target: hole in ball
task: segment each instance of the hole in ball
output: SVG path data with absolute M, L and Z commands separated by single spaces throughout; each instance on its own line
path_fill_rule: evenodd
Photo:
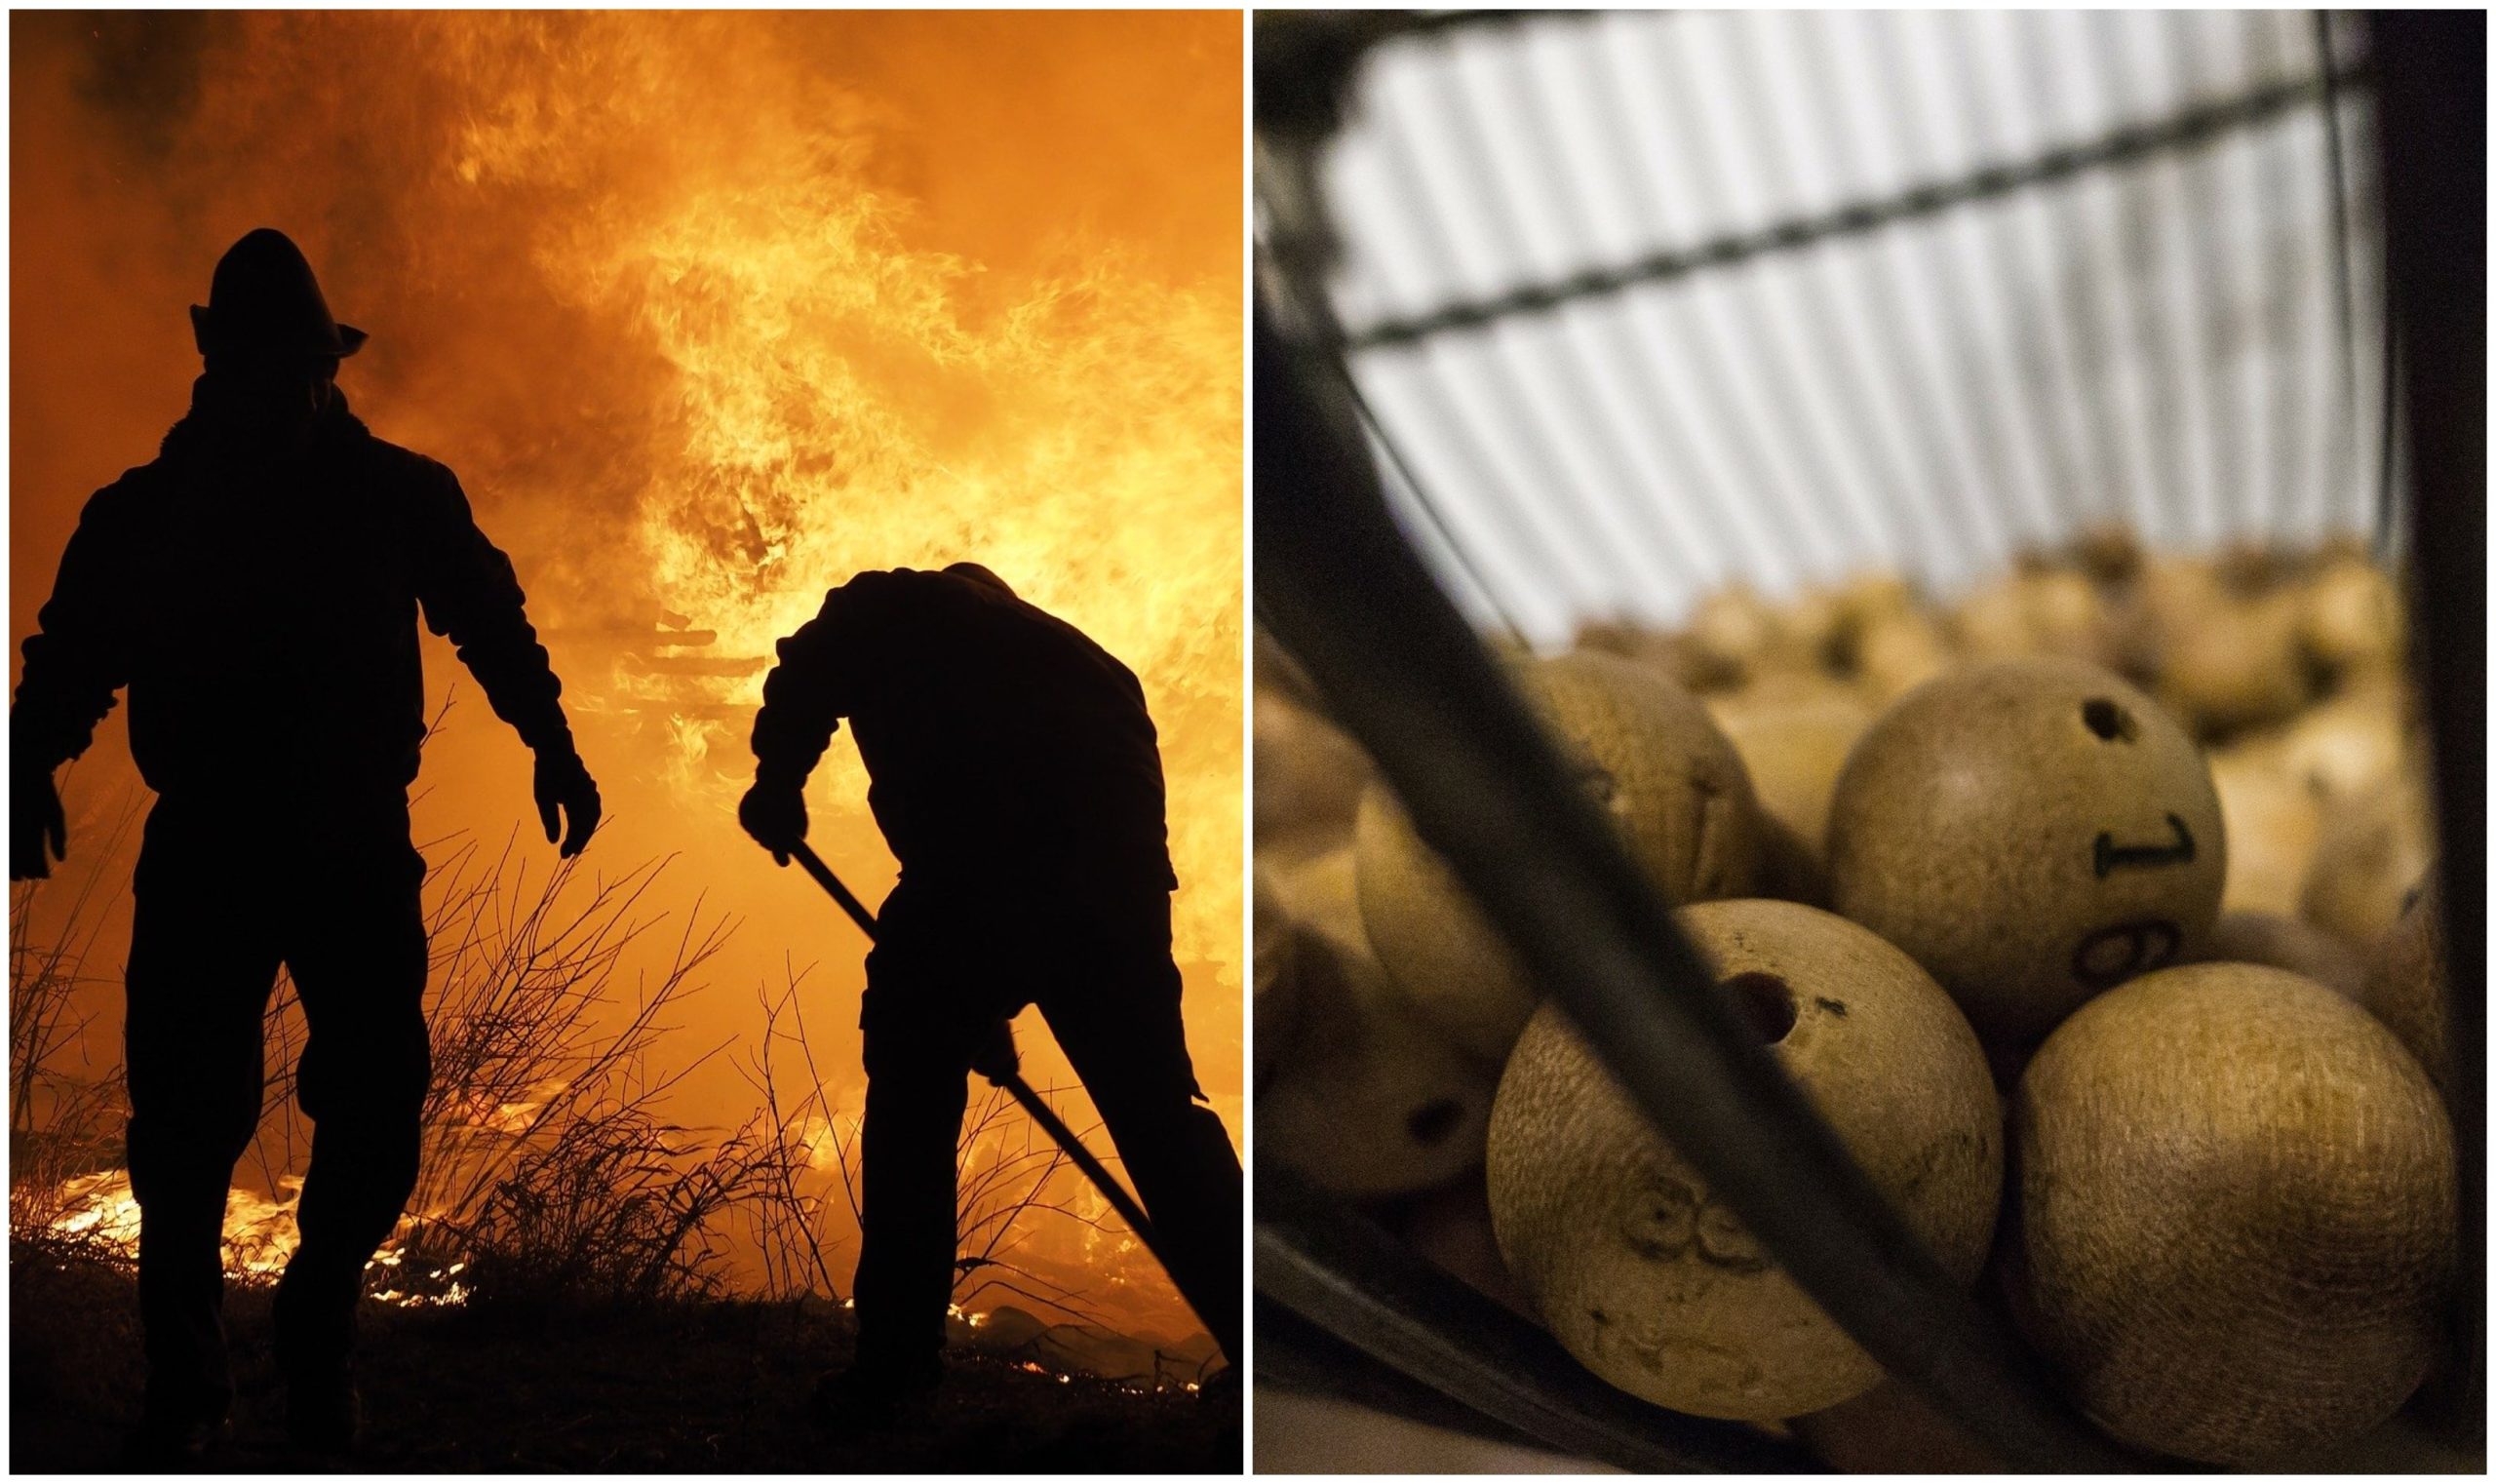
M 1408 1130 L 1417 1142 L 1425 1145 L 1433 1145 L 1444 1141 L 1454 1132 L 1462 1113 L 1461 1105 L 1453 1099 L 1441 1099 L 1428 1104 L 1411 1113 L 1408 1118 Z
M 1748 972 L 1725 981 L 1723 988 L 1731 995 L 1735 1007 L 1759 1037 L 1762 1044 L 1771 1046 L 1782 1040 L 1795 1024 L 1797 1013 L 1794 997 L 1786 983 L 1777 976 L 1763 972 Z
M 2136 727 L 2133 718 L 2124 707 L 2109 699 L 2095 698 L 2085 702 L 2082 708 L 2084 722 L 2091 732 L 2102 740 L 2131 742 L 2136 736 Z

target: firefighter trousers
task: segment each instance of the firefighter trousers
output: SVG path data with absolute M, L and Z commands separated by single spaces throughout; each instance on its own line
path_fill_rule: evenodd
M 993 1025 L 1027 1003 L 1036 1004 L 1090 1097 L 1169 1259 L 1172 1280 L 1228 1357 L 1239 1356 L 1244 1195 L 1240 1163 L 1219 1117 L 1203 1104 L 1185 1040 L 1166 893 L 1140 894 L 1121 903 L 1042 908 L 997 891 L 916 889 L 906 880 L 885 902 L 861 1014 L 868 1086 L 862 1147 L 862 1251 L 854 1282 L 861 1369 L 912 1385 L 936 1376 L 963 1246 L 984 1245 L 986 1230 L 957 1231 L 956 1159 L 972 1055 Z
M 165 800 L 151 812 L 136 876 L 133 941 L 127 968 L 128 1166 L 140 1214 L 139 1291 L 151 1408 L 218 1413 L 231 1403 L 222 1322 L 222 1224 L 233 1171 L 259 1127 L 266 1093 L 264 1021 L 278 969 L 291 971 L 307 1026 L 294 1090 L 315 1133 L 295 1215 L 300 1237 L 276 1296 L 277 1358 L 289 1376 L 347 1364 L 365 1265 L 393 1230 L 415 1185 L 431 1056 L 423 1004 L 429 955 L 420 900 L 424 862 L 410 842 L 405 799 L 321 812 L 317 820 L 275 826 Z

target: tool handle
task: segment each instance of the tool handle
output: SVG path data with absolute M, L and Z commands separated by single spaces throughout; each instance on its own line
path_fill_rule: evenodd
M 1118 1180 L 1099 1160 L 1018 1073 L 991 1080 L 1007 1091 L 1036 1123 L 1055 1141 L 1107 1199 L 1139 1239 L 1167 1271 L 1171 1264 L 1159 1244 L 1150 1220 Z
M 1166 1269 L 1170 1267 L 1148 1215 L 1120 1183 L 1019 1074 L 1019 1056 L 1013 1045 L 1010 1023 L 999 1025 L 1002 1037 L 1001 1057 L 991 1047 L 982 1047 L 977 1071 L 990 1081 L 1007 1092 L 1092 1182 L 1143 1244 Z M 877 920 L 867 908 L 803 841 L 792 845 L 790 855 L 843 910 L 872 941 L 878 937 Z
M 801 840 L 791 846 L 790 855 L 846 913 L 871 941 L 878 937 L 877 922 L 872 913 L 832 872 L 812 849 Z
M 807 845 L 800 841 L 790 852 L 793 858 L 841 907 L 871 941 L 876 941 L 878 924 L 868 909 Z M 1000 1020 L 990 1036 L 975 1050 L 972 1070 L 1000 1087 L 1019 1074 L 1020 1063 L 1009 1021 Z

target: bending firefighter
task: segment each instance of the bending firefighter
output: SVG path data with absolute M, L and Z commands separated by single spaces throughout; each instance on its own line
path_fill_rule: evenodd
M 867 572 L 829 594 L 819 616 L 780 643 L 754 732 L 758 778 L 739 810 L 745 829 L 783 862 L 807 834 L 801 787 L 841 719 L 850 721 L 871 780 L 869 803 L 902 870 L 880 912 L 860 1021 L 869 1081 L 863 1137 L 863 1244 L 854 1283 L 859 1350 L 854 1368 L 826 1384 L 827 1406 L 883 1408 L 935 1388 L 956 1269 L 956 1151 L 974 1053 L 1024 1004 L 1036 1004 L 1096 1105 L 1166 1252 L 1175 1283 L 1234 1363 L 1241 1316 L 1241 1167 L 1219 1118 L 1202 1102 L 1183 1035 L 1180 973 L 1172 957 L 1164 787 L 1155 732 L 1135 676 L 1076 629 L 1024 602 L 985 567 L 961 563 L 940 571 Z
M 209 305 L 191 311 L 205 371 L 156 457 L 89 499 L 24 656 L 12 721 L 11 879 L 46 876 L 68 842 L 54 769 L 81 754 L 125 686 L 133 760 L 156 798 L 136 870 L 134 931 L 127 966 L 128 1166 L 141 1216 L 138 1285 L 147 1367 L 135 1462 L 176 1462 L 202 1454 L 225 1427 L 233 1397 L 221 1320 L 221 1228 L 232 1170 L 255 1134 L 264 1096 L 263 1015 L 279 967 L 291 969 L 308 1026 L 296 1086 L 315 1134 L 296 1213 L 301 1240 L 275 1294 L 275 1344 L 293 1438 L 325 1452 L 352 1444 L 359 1411 L 348 1363 L 365 1265 L 395 1228 L 415 1183 L 430 1071 L 421 857 L 410 842 L 408 798 L 426 731 L 417 617 L 450 639 L 500 717 L 535 751 L 535 797 L 550 842 L 566 815 L 565 856 L 580 851 L 602 812 L 509 561 L 480 530 L 450 471 L 369 433 L 332 380 L 366 336 L 332 320 L 308 263 L 286 236 L 263 228 L 240 240 L 215 267 Z

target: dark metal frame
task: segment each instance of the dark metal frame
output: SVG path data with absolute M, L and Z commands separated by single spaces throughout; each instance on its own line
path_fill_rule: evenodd
M 1710 977 L 1389 513 L 1330 316 L 1307 288 L 1327 253 L 1303 148 L 1330 127 L 1365 38 L 1332 48 L 1304 32 L 1293 49 L 1306 69 L 1269 88 L 1260 37 L 1259 120 L 1287 175 L 1269 225 L 1282 251 L 1262 261 L 1253 357 L 1258 617 L 1292 651 L 1539 983 L 1583 1026 L 1624 1089 L 1817 1302 L 1884 1366 L 2016 1467 L 2045 1471 L 2174 1465 L 2122 1451 L 2052 1393 L 2025 1347 L 1940 1269 L 1774 1063 L 1709 990 Z M 2484 758 L 2484 17 L 2374 19 L 2399 384 L 2407 390 L 2408 486 L 2419 532 L 2416 594 L 2437 745 L 2452 985 L 2483 986 Z M 1550 1341 L 1394 1244 L 1371 1223 L 1270 1168 L 1259 1170 L 1256 1264 L 1260 1295 L 1355 1349 L 1547 1443 L 1637 1469 L 1794 1468 L 1805 1462 L 1758 1434 L 1636 1404 L 1552 1358 Z M 2446 1411 L 2473 1436 L 2482 1411 L 2483 1001 L 2457 993 L 2451 1022 L 2461 1068 L 2451 1101 L 2461 1136 L 2468 1376 Z M 1869 210 L 1806 230 L 1762 235 L 1756 251 L 1889 218 Z M 2158 141 L 2127 137 L 2067 167 L 2135 159 Z M 1517 309 L 1604 286 L 1591 282 L 1513 295 Z M 2358 77 L 2325 70 L 2324 96 Z M 2009 189 L 2036 169 L 1977 188 Z M 2187 121 L 2186 138 L 2226 119 Z
M 2482 1442 L 2485 1414 L 2485 1218 L 2486 871 L 2486 13 L 2375 13 L 2368 17 L 2381 71 L 2379 94 L 2394 355 L 2405 405 L 2407 487 L 2415 535 L 2409 544 L 2420 667 L 2431 709 L 2448 988 L 2446 1035 L 2455 1070 L 2448 1095 L 2459 1153 L 2461 1286 L 2455 1308 L 2462 1374 L 2447 1380 L 2438 1400 L 2450 1425 Z

